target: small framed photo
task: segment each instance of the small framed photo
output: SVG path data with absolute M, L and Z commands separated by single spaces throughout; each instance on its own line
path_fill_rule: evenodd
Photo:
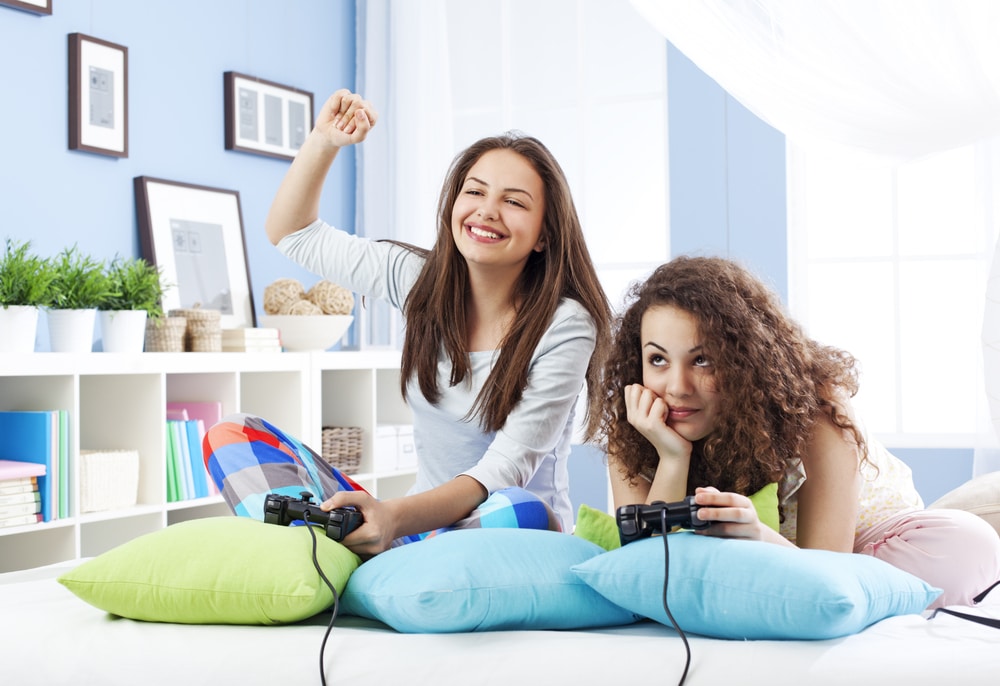
M 4 6 L 22 10 L 41 15 L 52 15 L 52 0 L 0 0 L 0 6 Z
M 195 308 L 220 310 L 222 328 L 251 328 L 256 325 L 239 194 L 235 191 L 141 176 L 133 178 L 141 256 L 161 270 L 161 278 L 166 289 L 162 304 L 164 311 Z
M 313 93 L 231 71 L 224 74 L 225 149 L 241 151 L 285 159 L 293 159 L 313 126 Z
M 78 33 L 68 35 L 69 59 L 69 149 L 108 155 L 121 158 L 128 157 L 128 91 L 127 48 L 123 46 Z

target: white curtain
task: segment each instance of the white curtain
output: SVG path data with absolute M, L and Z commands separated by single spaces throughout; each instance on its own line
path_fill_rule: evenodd
M 844 146 L 902 160 L 972 143 L 1000 132 L 1000 3 L 994 0 L 632 0 L 633 6 L 677 48 L 738 101 L 797 144 Z
M 436 233 L 435 212 L 440 186 L 453 153 L 452 114 L 445 0 L 424 0 L 417 2 L 394 0 L 359 0 L 357 12 L 357 91 L 372 103 L 379 116 L 374 132 L 356 149 L 358 187 L 356 233 L 376 239 L 394 239 L 430 248 Z M 362 347 L 396 347 L 401 344 L 399 315 L 386 304 L 367 300 L 361 312 Z

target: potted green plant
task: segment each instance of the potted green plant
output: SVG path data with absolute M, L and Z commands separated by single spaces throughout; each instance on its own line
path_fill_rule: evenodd
M 147 319 L 158 321 L 162 314 L 162 297 L 165 290 L 159 269 L 142 258 L 126 259 L 118 256 L 108 265 L 106 271 L 109 281 L 109 292 L 98 306 L 104 352 L 142 352 Z
M 7 237 L 4 254 L 0 258 L 0 333 L 0 352 L 34 352 L 39 308 L 48 305 L 51 294 L 50 287 L 55 275 L 50 260 L 34 254 L 30 249 L 30 241 L 20 242 Z
M 51 348 L 53 352 L 87 352 L 92 351 L 97 307 L 112 293 L 111 281 L 103 263 L 83 253 L 75 246 L 63 250 L 52 262 L 55 275 L 51 285 L 51 294 L 47 310 Z

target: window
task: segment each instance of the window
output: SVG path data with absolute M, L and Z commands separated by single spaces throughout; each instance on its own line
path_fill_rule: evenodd
M 996 140 L 945 152 L 902 165 L 892 165 L 869 158 L 797 149 L 790 143 L 788 166 L 790 309 L 815 339 L 851 351 L 861 362 L 861 390 L 855 403 L 868 428 L 888 443 L 897 447 L 976 446 L 976 436 L 990 430 L 983 377 L 983 318 L 987 286 L 997 232 L 995 209 L 1000 193 L 1000 147 Z

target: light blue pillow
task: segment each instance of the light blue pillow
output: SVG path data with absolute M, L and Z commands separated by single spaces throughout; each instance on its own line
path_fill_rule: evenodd
M 667 536 L 669 547 L 668 607 L 683 631 L 712 637 L 736 639 L 826 639 L 853 634 L 886 617 L 922 612 L 941 592 L 916 577 L 885 562 L 866 555 L 784 547 L 769 543 L 701 536 L 687 531 Z M 664 573 L 663 536 L 636 541 L 573 566 L 573 572 L 609 600 L 634 613 L 671 626 L 662 604 Z
M 456 530 L 386 551 L 361 564 L 351 576 L 341 599 L 340 613 L 378 620 L 403 633 L 441 633 L 521 629 L 570 629 L 628 624 L 638 620 L 637 616 L 607 600 L 572 572 L 570 568 L 603 552 L 600 546 L 572 535 L 550 531 L 502 528 Z

